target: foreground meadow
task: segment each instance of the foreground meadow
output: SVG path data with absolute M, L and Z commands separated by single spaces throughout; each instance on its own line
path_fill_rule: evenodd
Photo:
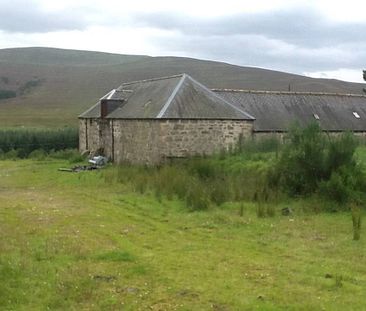
M 110 166 L 102 170 L 77 173 L 58 172 L 57 168 L 71 166 L 66 160 L 0 160 L 0 305 L 3 310 L 282 310 L 366 310 L 366 260 L 365 229 L 361 229 L 361 239 L 353 242 L 351 216 L 349 212 L 317 213 L 307 207 L 318 203 L 307 200 L 284 200 L 274 206 L 274 217 L 257 218 L 257 208 L 253 202 L 228 203 L 202 211 L 190 212 L 183 202 L 173 198 L 159 197 L 147 190 L 142 194 L 132 187 L 112 180 L 115 167 Z M 294 212 L 289 216 L 280 215 L 283 207 L 290 207 Z

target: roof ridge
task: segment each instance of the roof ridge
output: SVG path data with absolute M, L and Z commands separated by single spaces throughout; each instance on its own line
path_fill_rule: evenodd
M 167 101 L 162 108 L 156 117 L 157 118 L 161 118 L 169 107 L 176 95 L 180 89 L 184 81 L 188 75 L 186 74 L 182 74 L 182 76 L 178 83 L 169 97 Z
M 294 95 L 318 95 L 333 96 L 337 96 L 358 97 L 366 97 L 366 95 L 361 94 L 343 93 L 322 92 L 318 92 L 294 91 L 273 91 L 261 90 L 239 89 L 228 89 L 226 88 L 222 89 L 216 88 L 212 88 L 214 89 L 210 89 L 214 92 L 239 92 L 243 93 L 264 94 L 273 94 Z
M 150 82 L 163 80 L 168 79 L 181 77 L 186 74 L 185 73 L 181 73 L 181 74 L 174 75 L 161 77 L 155 78 L 146 79 L 133 81 L 122 83 L 120 87 L 118 88 L 120 88 L 125 85 L 128 85 L 138 83 Z

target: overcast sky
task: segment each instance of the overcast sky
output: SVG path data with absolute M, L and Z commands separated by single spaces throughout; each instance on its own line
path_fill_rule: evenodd
M 251 1 L 239 0 L 209 1 L 191 0 L 171 1 L 153 0 L 135 0 L 131 1 L 115 0 L 0 0 L 0 48 L 40 46 L 101 51 L 128 54 L 139 54 L 155 56 L 166 55 L 182 56 L 221 61 L 239 65 L 259 67 L 319 77 L 335 78 L 352 81 L 362 82 L 362 69 L 366 69 L 366 0 L 349 0 L 345 1 L 325 0 L 292 1 L 288 0 Z

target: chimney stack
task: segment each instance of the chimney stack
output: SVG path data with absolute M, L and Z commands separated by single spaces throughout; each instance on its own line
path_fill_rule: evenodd
M 100 102 L 100 116 L 102 119 L 104 118 L 115 110 L 122 105 L 125 101 L 122 99 L 111 99 L 105 98 L 107 99 L 101 99 Z
M 101 109 L 100 114 L 100 115 L 102 119 L 105 118 L 108 114 L 108 99 L 101 99 L 100 104 Z

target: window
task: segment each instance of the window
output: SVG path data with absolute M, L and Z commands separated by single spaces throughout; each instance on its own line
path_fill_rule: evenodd
M 313 115 L 316 120 L 319 120 L 320 119 L 318 114 L 314 113 Z
M 360 115 L 356 112 L 353 112 L 354 117 L 358 119 L 360 119 Z

